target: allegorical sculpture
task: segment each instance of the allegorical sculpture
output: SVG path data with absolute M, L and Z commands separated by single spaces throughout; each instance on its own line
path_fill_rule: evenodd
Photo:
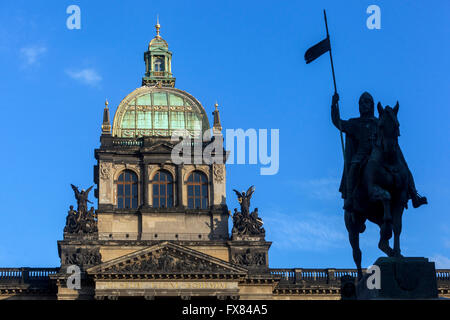
M 263 223 L 261 218 L 259 218 L 257 207 L 254 211 L 250 213 L 250 201 L 255 189 L 252 185 L 246 192 L 244 191 L 240 192 L 234 189 L 232 190 L 236 193 L 242 211 L 238 212 L 236 208 L 233 215 L 233 225 L 232 234 L 235 236 L 264 236 L 265 232 L 264 228 L 262 227 Z
M 92 202 L 88 200 L 88 197 L 89 193 L 93 187 L 93 186 L 90 187 L 86 190 L 82 189 L 81 192 L 79 191 L 77 187 L 72 184 L 71 185 L 71 186 L 75 194 L 75 199 L 76 197 L 78 207 L 77 210 L 78 212 L 83 211 L 87 211 L 87 202 L 91 203 L 92 205 Z
M 77 202 L 78 207 L 76 211 L 70 205 L 70 209 L 66 218 L 66 225 L 64 229 L 64 233 L 73 234 L 88 234 L 97 232 L 97 225 L 96 214 L 93 207 L 87 210 L 87 202 L 93 203 L 88 200 L 88 195 L 93 186 L 92 186 L 86 190 L 82 189 L 81 193 L 76 186 L 72 185 L 71 186 L 74 191 Z
M 401 257 L 400 238 L 403 211 L 407 206 L 408 199 L 412 199 L 413 207 L 416 208 L 427 203 L 427 199 L 419 195 L 415 187 L 414 180 L 401 151 L 398 140 L 400 134 L 397 116 L 399 108 L 398 101 L 394 108 L 387 106 L 383 108 L 379 102 L 377 106 L 379 118 L 374 117 L 374 102 L 372 96 L 366 92 L 361 95 L 359 102 L 360 117 L 347 120 L 340 120 L 338 105 L 339 96 L 335 94 L 332 101 L 331 114 L 333 124 L 339 129 L 346 134 L 344 162 L 344 170 L 340 187 L 340 191 L 344 200 L 345 222 L 353 252 L 353 257 L 358 270 L 358 278 L 362 278 L 361 263 L 361 251 L 359 247 L 359 234 L 365 231 L 365 221 L 368 220 L 380 226 L 380 233 L 379 248 L 390 257 Z M 394 234 L 394 248 L 389 247 L 389 240 L 392 236 L 392 230 Z

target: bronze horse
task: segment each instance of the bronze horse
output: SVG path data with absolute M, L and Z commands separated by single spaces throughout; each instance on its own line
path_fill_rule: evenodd
M 345 211 L 345 222 L 353 252 L 353 256 L 358 272 L 358 280 L 362 279 L 361 258 L 361 251 L 359 247 L 359 234 L 365 231 L 365 221 L 368 220 L 380 226 L 380 238 L 378 247 L 390 257 L 401 257 L 400 242 L 400 235 L 402 228 L 402 218 L 403 210 L 407 207 L 409 170 L 400 155 L 401 151 L 398 144 L 399 124 L 397 117 L 399 106 L 398 101 L 394 108 L 387 106 L 383 108 L 379 102 L 377 106 L 379 115 L 377 133 L 377 138 L 367 163 L 363 166 L 358 184 L 356 189 L 355 204 L 353 212 Z M 394 248 L 390 247 L 389 240 L 394 232 Z

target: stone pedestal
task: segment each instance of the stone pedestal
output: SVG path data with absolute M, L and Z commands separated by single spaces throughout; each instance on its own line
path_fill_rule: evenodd
M 374 299 L 436 299 L 438 296 L 436 273 L 434 262 L 429 262 L 427 258 L 418 257 L 400 258 L 383 257 L 377 259 L 374 265 L 378 266 L 380 270 L 379 276 L 380 284 L 380 288 L 371 288 L 370 284 L 368 289 L 368 282 L 374 284 L 375 273 L 369 274 L 365 274 L 362 280 L 357 284 L 356 293 L 357 299 L 361 300 Z
M 272 242 L 265 241 L 264 238 L 257 237 L 253 237 L 253 238 L 244 236 L 239 238 L 241 240 L 233 240 L 228 242 L 230 250 L 230 262 L 245 267 L 251 273 L 261 274 L 265 274 L 269 272 L 269 268 L 268 251 Z

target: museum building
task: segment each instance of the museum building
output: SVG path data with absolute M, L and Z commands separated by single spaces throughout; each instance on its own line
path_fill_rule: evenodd
M 76 211 L 71 205 L 67 218 L 62 240 L 57 242 L 61 265 L 57 268 L 0 268 L 0 299 L 111 299 L 133 298 L 150 300 L 169 297 L 187 299 L 198 297 L 224 299 L 341 299 L 341 276 L 356 276 L 355 269 L 274 269 L 269 267 L 269 250 L 271 242 L 266 240 L 262 221 L 257 212 L 245 212 L 245 195 L 251 197 L 252 190 L 242 193 L 241 212 L 230 213 L 227 206 L 226 191 L 226 152 L 223 148 L 222 127 L 217 103 L 214 109 L 211 127 L 205 109 L 197 99 L 185 91 L 176 88 L 171 66 L 172 54 L 167 43 L 160 35 L 160 25 L 156 24 L 156 35 L 150 42 L 144 55 L 145 71 L 141 86 L 130 93 L 118 105 L 111 125 L 108 103 L 105 103 L 99 148 L 95 150 L 94 182 L 96 186 L 93 192 L 98 201 L 98 208 L 87 210 L 86 201 L 90 190 L 80 190 L 73 186 L 78 203 Z M 174 141 L 172 135 L 181 132 L 186 137 L 197 138 L 205 132 L 213 132 L 207 140 L 187 139 L 182 152 L 193 149 L 189 156 L 193 161 L 181 162 L 173 161 L 173 150 L 180 141 Z M 437 270 L 438 291 L 441 297 L 449 297 L 450 270 Z M 213 143 L 217 146 L 212 153 L 219 162 L 194 161 L 196 147 L 203 151 Z M 75 268 L 80 270 L 79 285 L 74 287 L 72 282 Z M 229 227 L 230 214 L 234 222 L 230 236 Z

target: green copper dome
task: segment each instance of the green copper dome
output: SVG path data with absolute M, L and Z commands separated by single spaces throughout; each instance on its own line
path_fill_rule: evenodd
M 122 100 L 118 107 L 114 117 L 113 130 L 112 134 L 116 137 L 131 138 L 147 136 L 170 136 L 176 131 L 183 131 L 192 136 L 197 136 L 209 128 L 209 123 L 204 109 L 198 100 L 189 94 L 179 89 L 167 87 L 152 87 L 144 86 L 135 90 Z

